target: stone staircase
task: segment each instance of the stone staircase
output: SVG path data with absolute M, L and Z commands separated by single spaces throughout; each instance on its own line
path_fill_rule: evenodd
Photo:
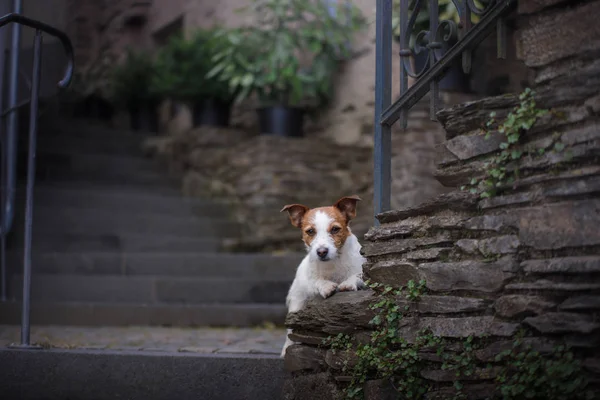
M 35 194 L 33 235 L 32 324 L 52 324 L 104 326 L 151 325 L 175 326 L 253 326 L 268 323 L 282 324 L 286 313 L 284 299 L 296 267 L 302 255 L 236 254 L 218 252 L 221 238 L 237 236 L 240 228 L 228 218 L 227 205 L 204 200 L 182 198 L 174 179 L 166 175 L 157 164 L 141 155 L 141 144 L 146 135 L 111 130 L 74 121 L 63 121 L 55 125 L 42 126 L 38 142 L 37 178 Z M 24 189 L 19 189 L 16 224 L 9 241 L 9 302 L 0 304 L 0 324 L 19 324 L 21 308 Z

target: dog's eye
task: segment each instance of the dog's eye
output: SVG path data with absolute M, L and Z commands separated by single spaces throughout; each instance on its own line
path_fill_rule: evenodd
M 315 230 L 311 228 L 311 229 L 306 230 L 306 234 L 310 236 L 313 236 L 315 234 Z
M 339 233 L 338 232 L 342 229 L 339 227 L 336 226 L 332 227 L 330 232 L 333 234 Z

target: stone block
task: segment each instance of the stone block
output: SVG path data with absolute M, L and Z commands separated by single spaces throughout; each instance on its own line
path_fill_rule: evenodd
M 505 284 L 514 276 L 513 270 L 515 269 L 516 263 L 511 257 L 505 257 L 497 261 L 493 262 L 470 261 L 452 262 L 443 262 L 423 263 L 418 266 L 419 277 L 426 281 L 427 288 L 435 292 L 456 291 L 463 291 L 461 290 L 484 292 L 496 292 L 502 289 Z
M 417 281 L 419 277 L 418 271 L 415 263 L 406 261 L 396 260 L 387 260 L 383 261 L 379 261 L 372 264 L 368 263 L 364 265 L 365 276 L 370 280 L 392 286 L 393 287 L 399 287 L 407 284 L 411 280 Z
M 437 213 L 443 210 L 464 211 L 474 210 L 477 202 L 477 196 L 464 192 L 455 191 L 441 195 L 431 200 L 424 202 L 416 207 L 412 207 L 400 210 L 395 210 L 387 211 L 376 216 L 379 221 L 383 224 L 402 220 L 410 217 L 423 215 Z
M 578 257 L 568 257 L 547 259 L 527 260 L 522 262 L 521 266 L 526 273 L 531 274 L 555 274 L 559 273 L 564 274 L 587 274 L 600 272 L 600 257 L 596 256 L 580 256 Z
M 440 167 L 460 161 L 464 161 L 487 154 L 498 151 L 500 144 L 506 140 L 506 136 L 502 133 L 496 132 L 491 133 L 486 139 L 486 132 L 480 129 L 475 131 L 469 135 L 463 135 L 457 136 L 447 141 L 436 146 L 436 164 Z
M 396 400 L 398 397 L 398 393 L 390 383 L 389 380 L 380 379 L 378 380 L 370 380 L 365 383 L 363 388 L 364 396 L 364 400 Z
M 484 380 L 490 380 L 495 378 L 501 370 L 501 367 L 494 367 L 490 368 L 475 368 L 472 374 L 468 376 L 457 374 L 457 371 L 452 370 L 430 369 L 425 369 L 421 371 L 421 376 L 428 380 L 436 382 L 453 382 L 457 380 L 467 380 L 471 381 Z
M 318 400 L 322 399 L 333 400 L 343 400 L 345 396 L 341 388 L 335 382 L 329 373 L 324 372 L 320 373 L 298 375 L 286 379 L 284 383 L 282 400 Z
M 600 289 L 600 283 L 580 283 L 556 282 L 544 279 L 531 282 L 514 283 L 506 285 L 505 289 L 510 290 L 529 290 L 552 291 L 560 291 L 571 292 L 597 290 Z
M 305 308 L 295 313 L 289 313 L 286 319 L 286 325 L 295 330 L 299 330 L 319 332 L 323 332 L 328 334 L 351 333 L 364 328 L 372 328 L 369 323 L 375 314 L 368 307 L 373 300 L 373 291 L 366 291 L 348 292 L 340 292 L 327 299 L 323 299 L 318 297 L 308 302 Z
M 401 308 L 408 307 L 410 312 L 417 312 L 421 314 L 441 314 L 464 313 L 476 312 L 485 310 L 488 306 L 488 302 L 486 300 L 469 297 L 425 295 L 424 295 L 416 301 L 410 301 L 403 297 L 399 297 L 396 302 Z
M 473 317 L 442 318 L 430 317 L 422 317 L 413 321 L 408 325 L 399 329 L 399 335 L 408 340 L 414 339 L 419 332 L 427 329 L 431 330 L 434 335 L 449 338 L 466 338 L 470 336 L 479 337 L 486 335 L 505 337 L 511 337 L 517 330 L 520 324 L 506 322 L 496 319 L 491 316 L 477 316 Z
M 557 307 L 561 311 L 585 311 L 600 310 L 600 296 L 588 295 L 582 295 L 568 298 Z
M 337 370 L 341 370 L 345 367 L 352 367 L 357 363 L 358 359 L 354 351 L 342 350 L 330 350 L 332 349 L 326 351 L 325 361 L 328 366 L 333 369 Z
M 494 305 L 497 314 L 504 317 L 511 318 L 535 315 L 551 310 L 556 307 L 556 303 L 539 296 L 517 295 L 504 295 L 497 299 Z
M 377 256 L 381 256 L 393 254 L 399 254 L 425 247 L 437 246 L 452 243 L 451 235 L 448 232 L 444 232 L 431 237 L 399 239 L 379 242 L 369 242 L 365 243 L 362 249 L 364 254 L 370 261 L 374 261 Z
M 532 16 L 527 25 L 518 31 L 519 50 L 517 55 L 530 67 L 540 67 L 564 58 L 582 55 L 586 52 L 591 52 L 600 48 L 600 27 L 594 18 L 588 18 L 592 15 L 600 15 L 600 2 L 586 2 L 570 7 L 556 7 L 550 12 Z M 581 35 L 581 32 L 586 32 L 586 35 Z
M 516 235 L 504 235 L 485 239 L 461 239 L 456 242 L 456 246 L 460 248 L 464 252 L 471 254 L 477 253 L 486 256 L 511 254 L 517 252 L 520 243 Z
M 600 330 L 600 322 L 594 321 L 593 317 L 585 314 L 561 312 L 554 312 L 532 317 L 524 318 L 523 323 L 532 327 L 544 334 L 562 334 L 569 333 L 590 334 L 599 330 Z
M 325 359 L 326 350 L 304 345 L 291 345 L 286 350 L 284 362 L 285 369 L 289 372 L 308 371 L 314 372 L 323 370 L 326 366 Z

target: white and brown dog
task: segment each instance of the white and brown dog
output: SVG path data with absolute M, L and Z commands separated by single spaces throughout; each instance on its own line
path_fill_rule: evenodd
M 326 299 L 338 291 L 355 291 L 365 287 L 362 278 L 362 266 L 366 259 L 360 254 L 361 246 L 357 238 L 351 231 L 349 223 L 356 215 L 356 203 L 361 200 L 358 196 L 348 196 L 340 199 L 332 206 L 311 209 L 301 204 L 285 205 L 281 211 L 288 211 L 291 224 L 302 230 L 302 237 L 308 253 L 298 267 L 295 278 L 290 288 L 286 301 L 289 313 L 297 312 L 302 309 L 308 300 L 319 295 Z M 288 336 L 280 355 L 284 358 L 287 347 L 293 343 Z

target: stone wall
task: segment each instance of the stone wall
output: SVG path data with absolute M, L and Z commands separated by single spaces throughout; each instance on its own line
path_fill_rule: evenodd
M 244 227 L 241 238 L 233 238 L 225 243 L 228 249 L 257 251 L 303 249 L 299 232 L 289 224 L 287 216 L 278 212 L 285 204 L 301 203 L 314 207 L 332 204 L 342 196 L 357 194 L 364 200 L 358 205 L 358 216 L 351 226 L 360 239 L 373 224 L 372 145 L 342 145 L 312 133 L 303 138 L 284 138 L 260 135 L 245 130 L 201 128 L 184 131 L 175 130 L 170 134 L 146 142 L 146 153 L 162 159 L 171 171 L 181 178 L 183 194 L 194 197 L 215 197 L 232 205 L 233 215 Z M 393 188 L 395 192 L 392 202 L 395 207 L 405 207 L 415 205 L 446 190 L 434 177 L 434 165 L 435 145 L 442 141 L 443 131 L 438 123 L 429 121 L 425 103 L 420 103 L 410 114 L 410 122 L 408 131 L 395 131 L 393 137 Z M 368 133 L 372 138 L 372 125 Z
M 403 295 L 395 298 L 396 305 L 406 314 L 397 327 L 397 336 L 412 344 L 424 330 L 447 343 L 442 355 L 431 349 L 416 356 L 427 363 L 418 376 L 433 389 L 425 398 L 450 399 L 457 394 L 455 381 L 462 380 L 462 393 L 471 399 L 490 398 L 500 388 L 495 379 L 505 366 L 495 361 L 497 356 L 514 345 L 515 337 L 543 355 L 551 354 L 556 345 L 567 343 L 582 366 L 581 375 L 590 378 L 589 390 L 597 395 L 600 383 L 600 198 L 600 135 L 599 113 L 600 69 L 600 32 L 594 16 L 600 14 L 600 1 L 579 2 L 524 0 L 519 3 L 520 57 L 534 70 L 538 105 L 552 110 L 521 137 L 518 147 L 525 155 L 506 167 L 510 170 L 518 169 L 518 180 L 501 188 L 501 194 L 484 199 L 459 188 L 485 173 L 486 164 L 496 152 L 503 136 L 495 131 L 486 140 L 483 128 L 492 110 L 502 119 L 519 101 L 516 96 L 503 96 L 470 102 L 439 112 L 446 132 L 446 141 L 438 146 L 436 178 L 455 190 L 418 205 L 378 215 L 382 226 L 369 230 L 363 250 L 368 262 L 364 266 L 365 276 L 373 282 L 399 287 L 413 281 L 425 280 L 426 292 L 415 301 L 407 301 Z M 287 323 L 297 344 L 287 349 L 286 366 L 291 373 L 285 392 L 286 400 L 343 398 L 342 389 L 351 378 L 343 366 L 354 366 L 357 357 L 324 346 L 323 339 L 340 333 L 348 334 L 355 343 L 368 343 L 375 325 L 369 323 L 375 314 L 368 306 L 381 298 L 370 291 L 337 294 L 328 300 L 316 299 L 304 311 L 288 315 Z M 468 376 L 442 368 L 443 355 L 464 356 L 468 337 L 480 346 L 469 356 L 474 368 Z M 398 398 L 389 392 L 389 383 L 371 378 L 364 386 L 365 399 Z

